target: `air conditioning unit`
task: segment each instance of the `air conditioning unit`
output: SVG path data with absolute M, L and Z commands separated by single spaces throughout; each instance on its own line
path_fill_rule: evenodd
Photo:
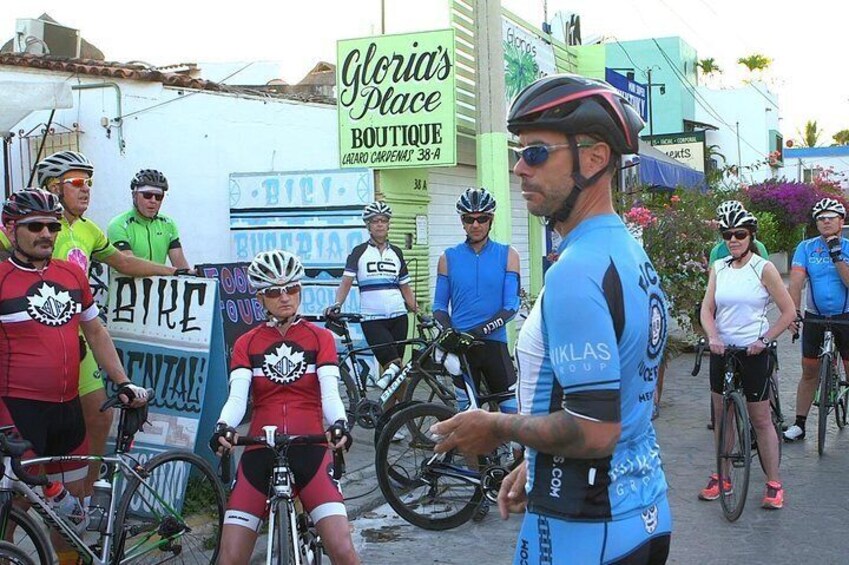
M 34 19 L 17 19 L 16 24 L 16 31 L 14 43 L 14 51 L 23 53 L 46 54 L 62 57 L 80 58 L 81 39 L 79 30 L 46 21 Z

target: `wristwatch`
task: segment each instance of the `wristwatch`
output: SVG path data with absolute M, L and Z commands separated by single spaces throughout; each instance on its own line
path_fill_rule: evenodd
M 764 336 L 761 336 L 759 339 L 764 345 L 768 347 L 770 345 L 770 341 Z

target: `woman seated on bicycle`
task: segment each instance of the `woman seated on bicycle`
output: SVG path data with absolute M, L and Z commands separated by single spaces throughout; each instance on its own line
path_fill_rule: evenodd
M 707 334 L 711 351 L 710 368 L 710 383 L 715 414 L 722 414 L 725 346 L 729 345 L 747 348 L 747 355 L 737 358 L 750 419 L 757 437 L 759 454 L 767 474 L 766 492 L 762 502 L 763 508 L 782 508 L 784 495 L 779 475 L 779 457 L 778 438 L 771 419 L 769 397 L 769 380 L 774 369 L 768 345 L 782 333 L 795 318 L 795 310 L 792 300 L 775 266 L 757 253 L 755 242 L 757 219 L 745 209 L 731 209 L 719 214 L 720 231 L 731 253 L 730 257 L 719 259 L 711 266 L 708 285 L 701 309 L 701 322 Z M 703 500 L 714 500 L 720 497 L 719 478 L 714 473 L 698 497 Z M 782 315 L 774 327 L 770 327 L 766 315 L 768 303 L 774 300 Z M 720 425 L 716 425 L 715 437 L 717 441 Z
M 383 369 L 382 375 L 374 384 L 383 390 L 402 369 L 405 346 L 392 343 L 407 339 L 408 327 L 407 311 L 416 312 L 418 307 L 409 284 L 410 279 L 401 249 L 387 241 L 392 210 L 385 202 L 375 201 L 365 207 L 362 216 L 369 233 L 369 240 L 355 247 L 347 259 L 341 283 L 336 293 L 336 302 L 325 310 L 325 316 L 330 317 L 339 312 L 347 297 L 356 278 L 360 293 L 360 313 L 363 317 L 362 330 L 366 340 Z
M 236 341 L 231 359 L 230 392 L 209 445 L 220 454 L 235 443 L 235 428 L 245 415 L 249 390 L 253 408 L 249 429 L 249 435 L 259 435 L 264 425 L 276 425 L 282 434 L 313 434 L 341 432 L 344 437 L 331 447 L 339 449 L 350 445 L 351 437 L 347 429 L 345 412 L 338 390 L 339 375 L 335 342 L 330 332 L 299 318 L 300 284 L 304 271 L 299 259 L 291 253 L 276 250 L 259 253 L 248 267 L 248 278 L 268 316 L 266 323 L 247 332 Z M 295 479 L 295 491 L 312 520 L 333 563 L 359 563 L 351 538 L 347 515 L 339 485 L 332 480 L 329 470 L 332 464 L 331 454 L 324 446 L 294 445 L 288 451 Z M 249 563 L 261 522 L 267 515 L 266 505 L 274 453 L 265 446 L 247 447 L 238 466 L 237 477 L 225 516 L 221 540 L 221 564 Z

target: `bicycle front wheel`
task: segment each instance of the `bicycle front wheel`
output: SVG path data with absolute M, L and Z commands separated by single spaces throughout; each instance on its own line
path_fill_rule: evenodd
M 9 513 L 5 531 L 2 536 L 3 540 L 9 542 L 35 562 L 42 563 L 50 563 L 52 558 L 51 544 L 40 525 L 28 512 L 13 503 Z
M 275 503 L 275 510 L 273 513 L 273 523 L 269 523 L 269 535 L 272 539 L 271 556 L 269 562 L 278 565 L 288 565 L 296 563 L 294 553 L 296 540 L 293 539 L 290 531 L 290 517 L 289 515 L 291 502 L 279 501 Z
M 344 394 L 339 394 L 342 398 L 347 417 L 349 429 L 353 428 L 356 422 L 356 409 L 360 399 L 360 394 L 354 379 L 345 365 L 339 365 L 339 375 L 341 387 L 344 388 Z
M 839 429 L 843 429 L 847 423 L 847 410 L 849 410 L 849 384 L 846 380 L 846 376 L 843 369 L 842 362 L 838 361 L 836 365 L 836 370 L 834 376 L 836 390 L 837 394 L 834 409 L 836 423 Z
M 213 469 L 204 459 L 188 451 L 172 450 L 153 457 L 139 474 L 145 480 L 129 477 L 118 507 L 115 525 L 115 540 L 113 548 L 115 556 L 137 563 L 171 563 L 216 564 L 225 507 L 225 493 Z M 185 493 L 179 491 L 187 479 Z
M 827 354 L 821 358 L 819 381 L 819 391 L 817 449 L 818 455 L 822 456 L 825 449 L 826 435 L 828 424 L 828 415 L 831 405 L 831 394 L 833 374 L 833 359 Z
M 432 453 L 436 443 L 429 431 L 430 426 L 453 416 L 455 411 L 441 404 L 429 403 L 409 406 L 396 413 L 384 427 L 376 447 L 376 472 L 379 487 L 390 506 L 406 521 L 421 528 L 431 530 L 443 530 L 456 527 L 468 521 L 481 503 L 483 496 L 480 486 L 479 461 L 467 460 L 461 453 L 451 452 L 438 457 Z M 392 441 L 400 430 L 405 437 L 399 441 Z
M 717 473 L 719 477 L 720 501 L 726 519 L 733 522 L 739 518 L 745 505 L 748 488 L 751 465 L 751 442 L 750 423 L 745 403 L 741 394 L 735 391 L 724 397 L 719 429 L 717 448 Z
M 35 562 L 21 549 L 9 542 L 5 541 L 0 541 L 0 565 L 35 565 Z M 49 563 L 49 561 L 44 561 L 40 563 Z

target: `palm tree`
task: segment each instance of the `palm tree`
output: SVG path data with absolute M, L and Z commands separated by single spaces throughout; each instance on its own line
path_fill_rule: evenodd
M 737 60 L 738 63 L 745 66 L 750 72 L 766 70 L 771 64 L 772 60 L 764 55 L 757 53 L 744 57 L 742 57 Z
M 815 147 L 817 144 L 823 131 L 819 129 L 816 121 L 808 120 L 804 127 L 804 133 L 798 132 L 801 138 L 801 143 L 803 147 Z
M 722 73 L 722 69 L 719 67 L 714 58 L 706 58 L 698 61 L 696 64 L 701 70 L 704 76 L 708 76 L 717 73 Z
M 839 131 L 833 135 L 833 139 L 837 145 L 849 145 L 849 129 L 844 129 Z

